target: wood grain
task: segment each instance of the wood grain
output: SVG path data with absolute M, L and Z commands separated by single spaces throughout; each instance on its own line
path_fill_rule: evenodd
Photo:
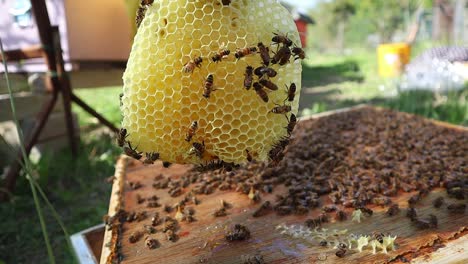
M 405 215 L 407 200 L 413 193 L 401 193 L 392 200 L 400 205 L 401 211 L 399 215 L 391 217 L 384 215 L 386 208 L 370 206 L 374 211 L 373 216 L 364 218 L 359 224 L 349 220 L 324 224 L 324 228 L 341 230 L 347 229 L 348 233 L 361 234 L 370 234 L 375 231 L 397 235 L 397 249 L 386 254 L 379 252 L 373 256 L 369 246 L 361 253 L 350 249 L 344 258 L 338 258 L 335 254 L 336 249 L 318 246 L 318 241 L 311 242 L 281 234 L 275 227 L 280 224 L 303 224 L 306 219 L 318 215 L 320 209 L 315 209 L 303 216 L 294 215 L 288 216 L 280 216 L 272 212 L 265 216 L 254 218 L 251 213 L 260 205 L 251 203 L 247 196 L 231 191 L 218 191 L 209 195 L 196 195 L 202 201 L 198 206 L 194 206 L 196 222 L 190 223 L 181 222 L 178 232 L 180 239 L 176 242 L 168 242 L 160 230 L 151 236 L 159 240 L 161 244 L 159 248 L 152 250 L 146 249 L 143 238 L 132 245 L 128 240 L 131 233 L 137 230 L 142 230 L 144 225 L 150 225 L 150 217 L 140 222 L 125 223 L 120 239 L 122 247 L 123 263 L 242 263 L 242 255 L 261 253 L 267 263 L 399 263 L 403 257 L 410 260 L 415 259 L 416 263 L 463 263 L 467 258 L 466 249 L 468 229 L 468 215 L 464 214 L 449 214 L 446 208 L 435 209 L 432 205 L 432 200 L 441 195 L 448 202 L 460 202 L 448 197 L 442 188 L 434 190 L 417 205 L 418 215 L 423 216 L 430 214 L 436 215 L 439 221 L 438 229 L 417 230 Z M 183 195 L 173 198 L 168 195 L 167 190 L 155 190 L 152 186 L 153 178 L 161 173 L 166 177 L 178 178 L 191 168 L 189 166 L 175 165 L 167 169 L 158 164 L 147 166 L 133 163 L 124 175 L 126 184 L 121 186 L 122 202 L 123 209 L 127 211 L 146 211 L 150 215 L 154 212 L 162 212 L 162 208 L 146 208 L 144 203 L 138 204 L 136 198 L 137 194 L 145 198 L 155 194 L 160 197 L 159 203 L 172 205 L 181 200 Z M 227 242 L 224 238 L 225 230 L 238 222 L 248 227 L 251 233 L 250 240 L 237 242 Z M 233 205 L 227 216 L 216 218 L 212 216 L 213 211 L 220 206 L 221 198 Z M 285 188 L 279 185 L 272 194 L 262 195 L 262 200 L 274 201 L 274 195 L 284 193 Z M 143 186 L 136 190 L 129 189 L 128 182 L 139 181 Z M 112 196 L 110 207 L 114 208 L 116 198 Z M 116 181 L 111 195 L 115 194 L 116 185 L 124 181 Z M 446 125 L 452 129 L 467 129 Z M 323 203 L 329 202 L 327 198 L 321 197 Z M 184 193 L 190 191 L 191 186 L 184 189 Z M 436 124 L 445 126 L 444 122 Z M 174 217 L 174 211 L 169 216 Z

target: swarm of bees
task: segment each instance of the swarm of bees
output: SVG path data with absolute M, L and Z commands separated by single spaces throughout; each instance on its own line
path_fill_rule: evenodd
M 271 68 L 269 64 L 277 64 L 282 66 L 290 62 L 292 57 L 296 60 L 305 58 L 305 54 L 302 48 L 296 46 L 285 34 L 277 33 L 273 33 L 272 42 L 270 46 L 260 42 L 255 46 L 250 46 L 241 48 L 237 48 L 234 52 L 223 47 L 212 55 L 210 60 L 214 63 L 220 63 L 227 59 L 233 55 L 237 61 L 241 60 L 246 57 L 258 55 L 260 59 L 261 66 L 255 68 L 247 64 L 245 69 L 243 87 L 247 90 L 253 89 L 259 98 L 265 103 L 269 103 L 270 100 L 268 94 L 280 90 L 279 86 L 271 79 L 277 77 L 278 73 L 275 69 Z M 269 159 L 273 163 L 278 163 L 284 155 L 283 152 L 289 142 L 289 138 L 297 122 L 296 116 L 292 113 L 292 106 L 291 105 L 295 98 L 296 92 L 296 84 L 292 83 L 285 86 L 286 97 L 282 103 L 273 102 L 275 106 L 267 114 L 279 114 L 285 116 L 288 123 L 285 128 L 286 132 L 286 136 L 273 145 L 268 155 Z M 198 121 L 192 121 L 191 125 L 187 127 L 184 140 L 192 143 L 187 155 L 196 157 L 201 160 L 204 158 L 205 148 L 204 142 L 192 142 L 192 139 L 197 133 L 199 126 Z M 118 145 L 123 148 L 126 154 L 138 160 L 143 159 L 143 153 L 137 151 L 137 148 L 132 146 L 126 139 L 128 135 L 126 129 L 122 128 L 118 136 Z M 192 74 L 197 68 L 201 68 L 203 62 L 207 59 L 200 56 L 195 56 L 182 66 L 182 73 Z M 209 73 L 204 82 L 202 96 L 208 101 L 211 97 L 213 92 L 217 90 L 215 86 L 215 74 Z M 140 6 L 137 17 L 137 26 L 144 17 L 144 12 L 148 6 L 152 4 L 152 0 L 142 0 Z M 154 152 L 152 153 L 144 153 L 143 164 L 153 164 L 159 157 L 159 153 Z M 246 160 L 250 162 L 254 160 L 253 154 L 257 152 L 245 149 Z

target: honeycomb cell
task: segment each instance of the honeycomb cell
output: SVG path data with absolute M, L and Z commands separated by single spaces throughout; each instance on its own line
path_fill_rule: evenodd
M 292 59 L 285 65 L 269 65 L 279 74 L 270 80 L 280 88 L 276 91 L 267 91 L 268 103 L 264 102 L 252 87 L 249 91 L 244 88 L 245 69 L 248 64 L 257 69 L 263 63 L 257 52 L 238 59 L 234 55 L 237 50 L 256 45 L 259 41 L 270 47 L 270 57 L 278 46 L 271 44 L 272 32 L 285 35 L 293 41 L 295 46 L 300 46 L 299 36 L 293 20 L 287 10 L 274 0 L 255 0 L 234 1 L 228 6 L 221 5 L 220 1 L 166 0 L 156 0 L 148 9 L 136 35 L 123 78 L 124 86 L 121 110 L 123 114 L 122 127 L 127 128 L 129 142 L 141 152 L 159 152 L 162 159 L 169 162 L 186 163 L 203 163 L 215 156 L 224 161 L 240 163 L 246 161 L 245 148 L 254 153 L 256 160 L 264 160 L 268 158 L 268 153 L 274 143 L 287 134 L 285 129 L 289 113 L 278 115 L 270 112 L 273 107 L 284 104 L 291 105 L 293 113 L 297 113 L 301 82 L 301 61 Z M 189 155 L 192 145 L 184 140 L 187 131 L 193 121 L 198 121 L 199 127 L 193 138 L 194 143 L 204 141 L 207 154 L 201 160 L 194 155 Z M 284 103 L 287 87 L 294 82 L 297 88 L 295 101 Z M 206 77 L 213 73 L 214 79 L 211 94 L 208 99 L 202 96 L 206 87 Z M 211 58 L 222 49 L 230 49 L 230 54 L 214 64 Z M 198 64 L 193 63 L 197 57 L 202 57 L 202 62 Z M 255 76 L 253 81 L 258 82 L 259 78 Z M 186 65 L 193 65 L 186 70 Z

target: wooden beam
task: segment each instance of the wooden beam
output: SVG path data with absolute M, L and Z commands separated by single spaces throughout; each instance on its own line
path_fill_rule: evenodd
M 21 49 L 17 49 L 13 50 L 5 51 L 5 58 L 7 62 L 17 61 L 31 59 L 38 58 L 42 58 L 44 55 L 44 51 L 41 46 L 42 45 L 34 45 L 29 47 Z M 2 57 L 1 54 L 0 57 Z

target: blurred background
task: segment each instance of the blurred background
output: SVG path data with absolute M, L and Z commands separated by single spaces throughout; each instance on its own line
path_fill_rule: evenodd
M 468 124 L 468 0 L 288 0 L 282 2 L 295 19 L 306 55 L 303 65 L 303 83 L 300 106 L 300 116 L 304 117 L 317 113 L 362 104 L 369 104 L 386 107 L 464 126 Z M 78 96 L 118 127 L 120 122 L 119 97 L 122 87 L 122 76 L 135 30 L 134 17 L 139 0 L 66 1 L 60 0 L 46 0 L 51 22 L 59 27 L 65 65 L 69 73 L 72 88 Z M 112 133 L 79 107 L 73 106 L 73 124 L 80 139 L 78 156 L 73 157 L 68 147 L 62 104 L 58 103 L 31 154 L 38 181 L 62 217 L 71 234 L 100 223 L 107 209 L 110 186 L 104 179 L 113 174 L 116 157 L 122 152 L 116 146 Z M 0 264 L 10 263 L 46 263 L 47 255 L 26 178 L 20 177 L 9 202 L 0 204 Z M 9 63 L 10 76 L 22 128 L 27 134 L 41 105 L 50 96 L 45 79 L 46 66 L 41 58 Z M 40 44 L 29 0 L 0 0 L 0 36 L 7 51 Z M 19 143 L 9 109 L 10 103 L 4 75 L 0 76 L 0 180 L 1 184 Z M 73 263 L 59 227 L 52 219 L 50 210 L 45 209 L 48 226 L 58 263 Z

